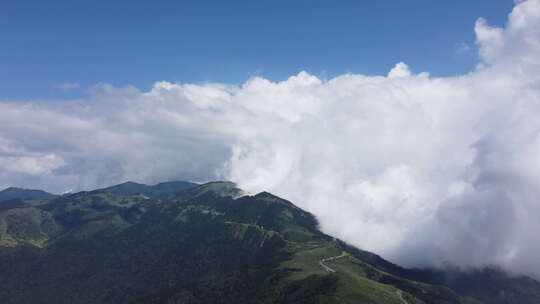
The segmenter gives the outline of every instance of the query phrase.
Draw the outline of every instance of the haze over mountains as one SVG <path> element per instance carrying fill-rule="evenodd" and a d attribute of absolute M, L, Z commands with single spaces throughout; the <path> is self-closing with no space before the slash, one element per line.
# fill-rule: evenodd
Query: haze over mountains
<path fill-rule="evenodd" d="M 196 186 L 199 184 L 183 181 L 172 181 L 170 182 L 165 182 L 150 186 L 148 185 L 132 182 L 127 182 L 109 187 L 93 190 L 95 192 L 109 193 L 123 195 L 138 195 L 138 194 L 157 198 L 169 195 L 176 192 Z M 54 198 L 59 196 L 41 190 L 25 189 L 13 187 L 10 187 L 0 191 L 0 201 L 3 201 L 17 199 L 28 199 L 45 200 Z"/>
<path fill-rule="evenodd" d="M 56 197 L 56 195 L 40 190 L 25 189 L 13 187 L 10 187 L 0 191 L 0 201 L 15 199 L 51 199 Z"/>
<path fill-rule="evenodd" d="M 47 200 L 32 199 L 28 200 L 14 199 L 0 202 L 0 299 L 1 303 L 331 303 L 420 304 L 537 303 L 540 299 L 540 283 L 528 277 L 512 277 L 497 269 L 479 269 L 474 271 L 406 269 L 391 263 L 372 253 L 358 249 L 319 231 L 315 217 L 292 203 L 266 192 L 250 196 L 230 182 L 214 182 L 201 185 L 184 182 L 172 182 L 151 186 L 128 183 L 101 189 L 70 194 Z"/>

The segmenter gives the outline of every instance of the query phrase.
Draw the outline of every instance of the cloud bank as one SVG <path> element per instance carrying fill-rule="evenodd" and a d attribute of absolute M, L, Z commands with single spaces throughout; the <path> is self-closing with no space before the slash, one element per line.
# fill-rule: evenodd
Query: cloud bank
<path fill-rule="evenodd" d="M 464 266 L 498 265 L 510 270 L 540 277 L 540 236 L 540 134 L 540 0 L 528 0 L 517 3 L 504 28 L 490 27 L 486 20 L 479 19 L 475 26 L 480 60 L 477 70 L 466 75 L 448 78 L 431 78 L 428 73 L 414 74 L 405 63 L 398 63 L 386 76 L 344 75 L 325 81 L 304 72 L 277 83 L 256 76 L 241 86 L 221 84 L 177 84 L 159 81 L 147 93 L 132 87 L 118 88 L 107 85 L 97 85 L 88 100 L 68 102 L 0 102 L 0 187 L 19 186 L 42 188 L 58 192 L 68 189 L 88 189 L 129 180 L 150 183 L 176 179 L 196 180 L 231 179 L 250 192 L 267 190 L 289 199 L 318 216 L 324 231 L 407 266 L 438 266 L 449 264 Z"/>

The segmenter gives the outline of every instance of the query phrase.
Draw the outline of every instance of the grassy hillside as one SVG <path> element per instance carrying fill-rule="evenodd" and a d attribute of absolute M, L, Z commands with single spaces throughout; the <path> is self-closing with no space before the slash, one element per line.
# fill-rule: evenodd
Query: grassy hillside
<path fill-rule="evenodd" d="M 20 201 L 0 211 L 0 303 L 373 303 L 378 304 L 479 303 L 435 282 L 413 278 L 416 272 L 404 269 L 370 253 L 351 247 L 320 232 L 315 217 L 287 201 L 268 193 L 240 197 L 243 192 L 232 183 L 215 182 L 186 189 L 167 196 L 150 197 L 139 193 L 130 195 L 101 191 L 83 192 L 45 201 Z M 474 297 L 481 299 L 485 294 L 479 291 Z M 508 287 L 516 283 L 508 279 Z"/>

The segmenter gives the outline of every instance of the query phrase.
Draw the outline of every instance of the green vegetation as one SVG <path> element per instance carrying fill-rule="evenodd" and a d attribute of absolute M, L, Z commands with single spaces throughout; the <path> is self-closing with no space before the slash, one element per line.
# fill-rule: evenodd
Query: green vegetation
<path fill-rule="evenodd" d="M 121 184 L 106 188 L 96 190 L 93 192 L 98 192 L 109 193 L 119 195 L 142 195 L 154 198 L 160 198 L 165 197 L 172 194 L 180 192 L 187 189 L 193 188 L 198 186 L 198 184 L 189 182 L 181 181 L 173 181 L 171 182 L 166 182 L 157 184 L 152 186 L 131 182 L 126 182 Z"/>
<path fill-rule="evenodd" d="M 540 298 L 538 283 L 532 279 L 516 278 L 491 273 L 491 282 L 499 282 L 496 288 L 504 289 L 504 298 L 485 288 L 476 278 L 488 276 L 476 274 L 462 275 L 464 284 L 446 283 L 439 272 L 404 269 L 368 252 L 357 249 L 319 232 L 314 216 L 269 193 L 240 197 L 243 192 L 232 183 L 217 182 L 188 188 L 180 192 L 158 193 L 151 197 L 139 191 L 139 184 L 130 183 L 108 188 L 115 190 L 85 192 L 59 197 L 52 200 L 11 200 L 0 212 L 0 303 L 343 303 L 408 304 L 482 303 L 471 298 L 464 298 L 444 285 L 452 287 L 461 294 L 470 296 L 488 303 L 537 303 Z M 490 293 L 503 300 L 496 302 L 486 299 Z M 466 286 L 475 284 L 477 290 L 473 294 Z"/>

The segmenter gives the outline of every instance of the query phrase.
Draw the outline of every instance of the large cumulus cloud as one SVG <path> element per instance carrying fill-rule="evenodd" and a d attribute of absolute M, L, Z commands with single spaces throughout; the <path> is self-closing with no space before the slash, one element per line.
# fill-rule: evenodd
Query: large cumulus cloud
<path fill-rule="evenodd" d="M 540 253 L 540 201 L 540 66 L 540 0 L 529 0 L 517 3 L 504 28 L 490 27 L 486 20 L 479 19 L 475 26 L 480 59 L 477 69 L 469 74 L 450 78 L 431 78 L 428 73 L 413 73 L 405 63 L 399 63 L 385 76 L 343 75 L 325 82 L 303 71 L 283 82 L 274 82 L 259 77 L 251 79 L 241 86 L 218 84 L 195 85 L 158 82 L 146 93 L 132 87 L 118 88 L 107 85 L 97 85 L 88 100 L 67 102 L 0 102 L 0 186 L 20 186 L 44 188 L 54 191 L 87 189 L 129 180 L 151 183 L 174 179 L 198 180 L 231 179 L 250 192 L 268 190 L 289 199 L 318 216 L 323 229 L 360 247 L 377 252 L 397 262 L 412 266 L 453 264 L 463 266 L 499 265 L 513 271 L 540 276 L 540 266 L 535 262 Z"/>

